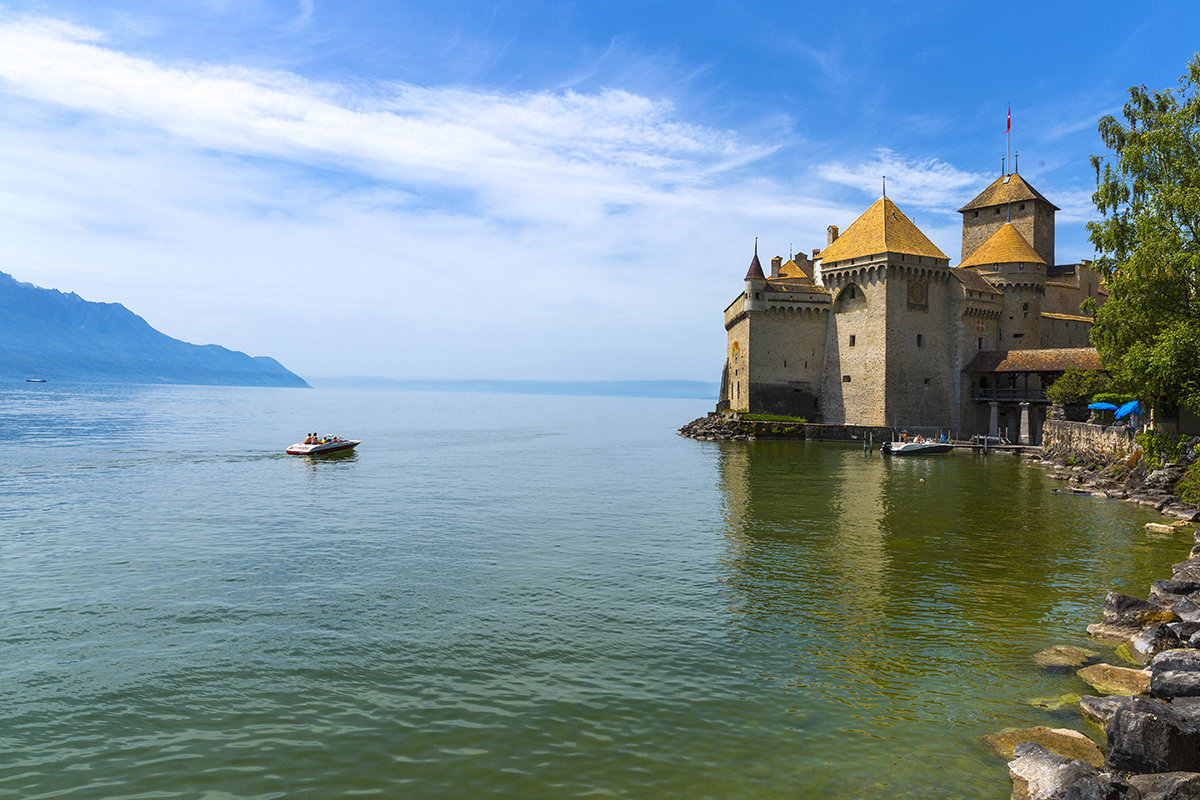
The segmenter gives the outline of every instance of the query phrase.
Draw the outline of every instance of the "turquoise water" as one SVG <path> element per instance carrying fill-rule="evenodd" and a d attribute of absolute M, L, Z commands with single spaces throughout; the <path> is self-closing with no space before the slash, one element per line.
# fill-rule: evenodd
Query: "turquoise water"
<path fill-rule="evenodd" d="M 980 750 L 975 739 L 1009 724 L 1083 727 L 1074 711 L 1051 714 L 1026 705 L 1027 698 L 1080 690 L 1071 674 L 1038 672 L 1029 656 L 1052 643 L 1080 643 L 1108 588 L 1141 594 L 1190 548 L 1190 535 L 1151 537 L 1140 526 L 1158 516 L 1120 502 L 1051 494 L 1044 473 L 1003 455 L 888 460 L 851 446 L 784 442 L 695 442 L 673 430 L 709 408 L 703 401 L 368 391 L 46 386 L 0 387 L 0 773 L 0 798 L 224 798 L 412 796 L 783 798 L 827 793 L 846 798 L 1008 797 L 1007 767 Z M 355 456 L 322 462 L 281 455 L 309 429 L 365 440 Z"/>

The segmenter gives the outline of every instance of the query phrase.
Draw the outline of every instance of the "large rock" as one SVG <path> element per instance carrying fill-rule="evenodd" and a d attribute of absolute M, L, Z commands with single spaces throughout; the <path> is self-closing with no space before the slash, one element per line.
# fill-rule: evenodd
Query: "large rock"
<path fill-rule="evenodd" d="M 1200 726 L 1196 713 L 1185 713 L 1160 700 L 1142 697 L 1130 697 L 1122 700 L 1111 717 L 1106 729 L 1108 749 L 1104 765 L 1110 770 L 1137 773 L 1155 773 L 1181 771 L 1200 771 Z"/>
<path fill-rule="evenodd" d="M 1157 622 L 1177 622 L 1180 618 L 1171 610 L 1150 602 L 1111 591 L 1104 598 L 1104 620 L 1096 625 L 1087 625 L 1087 632 L 1102 638 L 1132 638 L 1140 633 L 1142 628 L 1150 626 Z"/>
<path fill-rule="evenodd" d="M 1188 772 L 1170 772 L 1162 773 L 1130 776 L 1127 783 L 1139 792 L 1140 800 L 1200 800 L 1200 773 Z"/>
<path fill-rule="evenodd" d="M 1015 750 L 1014 757 L 1008 764 L 1013 785 L 1012 800 L 1140 800 L 1136 794 L 1130 792 L 1128 786 L 1112 776 L 1086 763 L 1057 755 L 1034 743 L 1022 743 Z"/>
<path fill-rule="evenodd" d="M 1143 630 L 1129 642 L 1128 649 L 1134 660 L 1141 664 L 1149 664 L 1156 655 L 1165 651 L 1184 647 L 1185 641 L 1166 623 L 1156 623 Z"/>
<path fill-rule="evenodd" d="M 1157 698 L 1200 697 L 1200 650 L 1190 649 L 1176 649 L 1162 652 L 1155 656 L 1150 665 L 1150 694 Z"/>
<path fill-rule="evenodd" d="M 1044 726 L 1036 726 L 1030 728 L 1007 730 L 981 737 L 980 742 L 989 752 L 1007 760 L 1013 758 L 1016 746 L 1024 742 L 1033 742 L 1056 754 L 1081 761 L 1099 767 L 1104 763 L 1104 753 L 1091 739 L 1081 732 L 1069 729 L 1055 729 Z"/>
<path fill-rule="evenodd" d="M 1120 696 L 1102 696 L 1084 695 L 1078 700 L 1082 716 L 1102 729 L 1106 729 L 1109 720 L 1122 700 Z"/>
<path fill-rule="evenodd" d="M 1105 664 L 1097 664 L 1078 670 L 1075 675 L 1102 694 L 1119 695 L 1149 694 L 1150 686 L 1150 670 L 1138 670 Z"/>
<path fill-rule="evenodd" d="M 1170 609 L 1179 616 L 1182 621 L 1187 622 L 1200 622 L 1200 605 L 1193 597 L 1182 597 L 1174 602 Z"/>
<path fill-rule="evenodd" d="M 1079 647 L 1066 645 L 1054 645 L 1034 655 L 1033 659 L 1042 668 L 1076 668 L 1084 666 L 1092 662 L 1100 654 L 1095 651 Z"/>

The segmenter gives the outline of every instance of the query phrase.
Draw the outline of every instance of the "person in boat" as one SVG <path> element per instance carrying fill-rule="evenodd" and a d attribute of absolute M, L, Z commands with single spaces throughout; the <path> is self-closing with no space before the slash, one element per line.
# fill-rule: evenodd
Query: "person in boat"
<path fill-rule="evenodd" d="M 308 445 L 312 444 L 312 434 L 307 432 L 305 439 L 303 440 L 303 444 Z"/>

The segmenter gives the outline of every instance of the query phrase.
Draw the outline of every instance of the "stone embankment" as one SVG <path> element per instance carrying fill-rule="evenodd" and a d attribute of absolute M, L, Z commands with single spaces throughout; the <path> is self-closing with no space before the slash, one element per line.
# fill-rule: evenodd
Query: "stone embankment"
<path fill-rule="evenodd" d="M 1088 627 L 1089 635 L 1114 647 L 1110 660 L 1135 666 L 1095 662 L 1098 652 L 1059 646 L 1034 656 L 1042 668 L 1078 667 L 1076 675 L 1097 694 L 1078 698 L 1081 717 L 1104 732 L 1103 751 L 1079 740 L 1077 731 L 1039 727 L 984 737 L 983 746 L 1009 759 L 1014 800 L 1169 800 L 1200 799 L 1200 533 L 1193 531 L 1193 546 L 1187 559 L 1173 565 L 1171 578 L 1153 581 L 1146 600 L 1109 591 L 1105 599 L 1102 621 Z M 1078 423 L 1048 423 L 1043 465 L 1052 467 L 1051 477 L 1066 481 L 1064 490 L 1116 498 L 1147 505 L 1177 519 L 1170 524 L 1147 523 L 1151 532 L 1191 526 L 1200 516 L 1198 508 L 1180 501 L 1173 491 L 1188 462 L 1195 459 L 1195 440 L 1177 449 L 1182 462 L 1150 468 L 1132 432 Z"/>
<path fill-rule="evenodd" d="M 736 414 L 722 414 L 714 412 L 682 426 L 678 431 L 681 436 L 702 440 L 727 440 L 784 439 L 826 441 L 871 442 L 877 443 L 891 439 L 892 428 L 878 426 L 842 425 L 830 425 L 802 422 L 748 420 Z"/>

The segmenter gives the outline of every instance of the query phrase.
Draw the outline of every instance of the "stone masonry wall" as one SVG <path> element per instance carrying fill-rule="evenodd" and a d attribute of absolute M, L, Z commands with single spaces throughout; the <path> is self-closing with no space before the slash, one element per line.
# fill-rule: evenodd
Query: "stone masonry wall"
<path fill-rule="evenodd" d="M 1133 432 L 1124 428 L 1058 420 L 1046 420 L 1043 429 L 1043 452 L 1047 458 L 1062 461 L 1072 458 L 1091 462 L 1112 463 L 1125 457 L 1138 446 Z"/>

